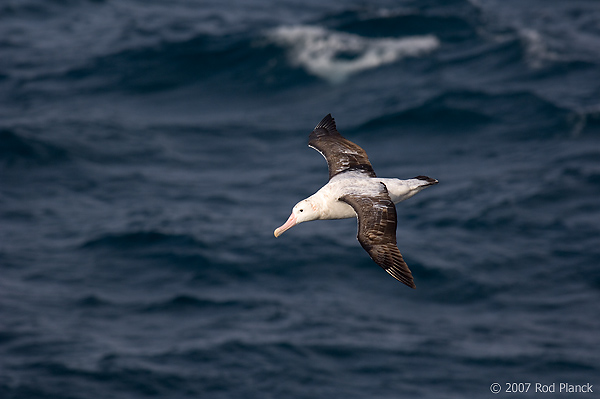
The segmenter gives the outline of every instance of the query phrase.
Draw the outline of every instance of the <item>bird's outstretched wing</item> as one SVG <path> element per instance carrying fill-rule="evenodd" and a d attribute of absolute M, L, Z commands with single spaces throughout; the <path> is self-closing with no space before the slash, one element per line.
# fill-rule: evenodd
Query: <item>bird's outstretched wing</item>
<path fill-rule="evenodd" d="M 412 288 L 416 288 L 411 272 L 404 260 L 396 244 L 396 231 L 397 219 L 395 206 L 390 197 L 384 184 L 382 182 L 380 192 L 375 195 L 345 195 L 339 199 L 349 204 L 356 211 L 358 218 L 358 240 L 363 248 L 367 251 L 372 259 L 387 272 L 396 279 Z"/>
<path fill-rule="evenodd" d="M 329 172 L 329 179 L 340 173 L 348 171 L 357 171 L 365 173 L 368 177 L 377 177 L 365 151 L 358 145 L 344 138 L 337 130 L 334 120 L 329 113 L 314 129 L 310 135 L 308 145 L 321 153 L 325 158 L 328 164 Z"/>

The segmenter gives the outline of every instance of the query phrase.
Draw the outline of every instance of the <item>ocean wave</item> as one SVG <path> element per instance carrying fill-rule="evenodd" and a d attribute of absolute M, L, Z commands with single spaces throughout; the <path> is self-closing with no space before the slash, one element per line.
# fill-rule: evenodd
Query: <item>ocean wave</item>
<path fill-rule="evenodd" d="M 562 43 L 555 38 L 552 38 L 548 33 L 539 31 L 532 28 L 525 28 L 519 27 L 514 29 L 516 37 L 523 49 L 523 54 L 524 60 L 529 67 L 534 70 L 540 70 L 558 65 L 566 64 L 571 69 L 579 65 L 597 68 L 598 59 L 594 59 L 594 56 L 588 54 L 589 49 L 569 49 Z"/>
<path fill-rule="evenodd" d="M 389 10 L 385 9 L 365 14 L 363 11 L 348 12 L 325 19 L 324 22 L 334 26 L 338 30 L 369 37 L 392 37 L 433 35 L 445 42 L 454 42 L 473 38 L 478 35 L 470 14 L 476 14 L 471 7 L 466 7 L 466 12 L 461 13 L 453 10 L 454 15 L 450 13 L 439 13 L 407 9 Z"/>
<path fill-rule="evenodd" d="M 571 115 L 569 119 L 573 126 L 573 128 L 571 132 L 571 136 L 576 137 L 587 135 L 600 135 L 600 111 L 594 110 L 588 110 L 575 113 Z"/>
<path fill-rule="evenodd" d="M 67 398 L 85 397 L 90 398 L 101 398 L 106 394 L 97 394 L 105 389 L 98 389 L 99 385 L 117 387 L 110 396 L 115 398 L 153 396 L 158 395 L 167 396 L 189 383 L 183 376 L 164 371 L 159 368 L 150 366 L 132 357 L 107 355 L 95 363 L 85 365 L 58 360 L 42 360 L 23 364 L 21 368 L 37 375 L 42 375 L 45 381 L 54 381 L 54 383 L 39 384 L 22 381 L 13 384 L 10 388 L 8 397 Z M 116 364 L 117 357 L 120 363 Z M 59 389 L 60 384 L 65 386 Z"/>
<path fill-rule="evenodd" d="M 266 307 L 279 306 L 279 302 L 253 299 L 244 300 L 240 299 L 220 300 L 201 298 L 192 295 L 183 294 L 143 306 L 142 312 L 167 312 L 191 310 L 195 309 L 210 310 L 229 310 L 233 309 L 246 310 L 252 310 Z"/>
<path fill-rule="evenodd" d="M 114 306 L 114 303 L 104 298 L 94 294 L 90 294 L 80 298 L 75 302 L 75 306 L 85 308 L 98 308 L 110 306 Z"/>
<path fill-rule="evenodd" d="M 320 26 L 300 25 L 298 26 L 282 26 L 267 32 L 268 39 L 274 43 L 287 49 L 289 59 L 292 65 L 301 67 L 311 74 L 333 83 L 339 83 L 344 81 L 350 76 L 359 72 L 395 62 L 405 57 L 414 57 L 429 53 L 441 46 L 437 37 L 430 35 L 399 38 L 370 38 L 344 32 L 329 30 Z"/>
<path fill-rule="evenodd" d="M 282 305 L 279 301 L 275 300 L 255 298 L 242 298 L 218 299 L 207 297 L 201 297 L 191 294 L 184 293 L 151 300 L 146 299 L 126 300 L 116 300 L 95 294 L 88 294 L 81 297 L 74 301 L 73 304 L 77 309 L 83 309 L 87 312 L 94 310 L 108 309 L 111 308 L 116 312 L 124 312 L 128 314 L 144 314 L 149 313 L 174 314 L 179 312 L 194 311 L 216 311 L 220 312 L 225 311 L 258 311 L 264 314 L 273 316 L 280 313 L 280 309 Z M 0 333 L 0 343 L 3 338 Z M 149 293 L 147 296 L 153 296 Z"/>
<path fill-rule="evenodd" d="M 477 93 L 467 92 L 445 93 L 426 100 L 422 104 L 398 111 L 385 114 L 374 118 L 362 124 L 357 130 L 365 131 L 392 128 L 396 128 L 400 125 L 408 125 L 414 128 L 427 129 L 444 127 L 444 131 L 453 130 L 465 130 L 475 128 L 493 121 L 493 117 L 487 113 L 478 106 L 478 100 L 485 96 Z"/>
<path fill-rule="evenodd" d="M 558 64 L 580 62 L 598 65 L 598 53 L 595 49 L 598 31 L 594 22 L 598 20 L 598 7 L 592 7 L 577 9 L 571 6 L 570 3 L 558 4 L 543 14 L 543 18 L 540 18 L 540 9 L 536 5 L 523 3 L 516 7 L 507 7 L 502 3 L 477 1 L 482 23 L 478 30 L 482 35 L 496 42 L 517 41 L 522 49 L 522 60 L 530 69 L 538 70 Z"/>
<path fill-rule="evenodd" d="M 243 264 L 229 261 L 220 257 L 220 253 L 215 254 L 206 244 L 192 235 L 184 234 L 165 233 L 154 230 L 123 233 L 107 233 L 86 241 L 79 245 L 78 249 L 94 259 L 95 263 L 105 267 L 132 270 L 144 270 L 138 276 L 142 278 L 164 272 L 164 265 L 168 265 L 170 271 L 177 270 L 178 278 L 186 281 L 193 280 L 205 282 L 209 281 L 215 285 L 228 280 L 232 276 L 243 278 L 247 277 L 247 271 Z"/>
<path fill-rule="evenodd" d="M 140 231 L 138 232 L 116 234 L 106 234 L 94 239 L 89 240 L 82 244 L 80 248 L 87 249 L 100 249 L 104 248 L 119 249 L 153 248 L 166 247 L 172 248 L 179 247 L 205 248 L 205 245 L 190 235 L 168 234 L 155 231 Z"/>
<path fill-rule="evenodd" d="M 440 40 L 434 35 L 400 37 L 372 38 L 311 25 L 283 26 L 271 30 L 261 37 L 249 32 L 237 35 L 213 35 L 199 32 L 192 37 L 171 40 L 163 39 L 134 47 L 122 49 L 91 57 L 79 63 L 35 76 L 35 81 L 63 80 L 80 92 L 102 92 L 109 87 L 132 92 L 150 92 L 166 90 L 200 83 L 219 82 L 235 82 L 239 90 L 239 85 L 292 86 L 302 79 L 287 63 L 277 61 L 287 53 L 287 60 L 292 66 L 301 68 L 309 74 L 333 83 L 338 83 L 357 73 L 396 62 L 406 57 L 417 57 L 430 53 L 440 47 Z"/>
<path fill-rule="evenodd" d="M 544 66 L 546 62 L 559 61 L 561 58 L 558 53 L 552 50 L 547 42 L 539 32 L 533 29 L 519 29 L 517 31 L 524 46 L 525 50 L 526 60 L 532 68 L 540 68 Z"/>
<path fill-rule="evenodd" d="M 172 42 L 161 42 L 143 45 L 95 57 L 57 76 L 51 76 L 47 78 L 63 78 L 75 84 L 79 85 L 80 89 L 99 90 L 108 85 L 115 85 L 129 91 L 154 91 L 177 87 L 183 84 L 189 84 L 201 80 L 207 73 L 216 71 L 230 57 L 235 58 L 235 52 L 225 43 L 214 43 L 219 39 L 205 35 L 199 35 L 190 39 Z"/>
<path fill-rule="evenodd" d="M 64 149 L 57 146 L 35 138 L 29 137 L 13 129 L 0 129 L 0 163 L 8 167 L 20 165 L 46 165 L 65 161 L 69 159 L 68 152 Z"/>
<path fill-rule="evenodd" d="M 448 91 L 434 96 L 417 105 L 410 106 L 404 109 L 387 113 L 368 120 L 355 129 L 361 131 L 396 129 L 400 126 L 409 127 L 413 130 L 447 132 L 469 132 L 478 131 L 484 125 L 488 127 L 485 131 L 494 134 L 500 133 L 522 138 L 553 137 L 557 135 L 570 136 L 591 131 L 597 125 L 594 113 L 583 116 L 576 111 L 558 104 L 535 93 L 527 91 L 496 93 L 462 90 L 464 91 Z"/>

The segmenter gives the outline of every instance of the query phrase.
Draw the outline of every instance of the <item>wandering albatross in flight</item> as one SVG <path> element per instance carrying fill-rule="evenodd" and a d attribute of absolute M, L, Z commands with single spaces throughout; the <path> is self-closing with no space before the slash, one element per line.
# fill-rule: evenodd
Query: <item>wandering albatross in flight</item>
<path fill-rule="evenodd" d="M 396 230 L 397 220 L 395 204 L 407 199 L 427 187 L 439 183 L 436 179 L 420 176 L 405 180 L 394 178 L 378 178 L 375 173 L 366 153 L 360 146 L 344 138 L 337 130 L 334 119 L 329 113 L 314 129 L 310 135 L 308 145 L 321 153 L 327 161 L 329 172 L 329 181 L 313 195 L 297 203 L 293 208 L 291 215 L 285 223 L 274 231 L 275 238 L 292 227 L 305 221 L 349 218 L 358 217 L 358 241 L 374 261 L 393 277 L 411 288 L 415 288 L 413 277 L 397 246 L 396 239 Z"/>

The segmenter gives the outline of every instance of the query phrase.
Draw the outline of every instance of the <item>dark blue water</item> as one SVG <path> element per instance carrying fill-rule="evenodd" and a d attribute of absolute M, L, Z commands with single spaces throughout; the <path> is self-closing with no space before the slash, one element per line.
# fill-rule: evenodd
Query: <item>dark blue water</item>
<path fill-rule="evenodd" d="M 559 382 L 600 385 L 600 5 L 597 1 L 430 0 L 325 2 L 318 0 L 159 1 L 125 0 L 3 0 L 0 5 L 0 398 L 448 398 L 547 397 L 534 391 L 536 382 L 556 385 L 555 397 L 574 397 L 559 393 Z M 305 145 L 312 127 L 331 111 L 342 134 L 365 148 L 379 176 L 407 178 L 422 174 L 437 178 L 441 183 L 398 205 L 398 245 L 414 274 L 417 291 L 401 285 L 373 263 L 357 242 L 355 220 L 306 222 L 275 239 L 272 231 L 286 220 L 294 203 L 318 190 L 328 179 L 324 159 Z M 492 395 L 490 384 L 529 381 L 529 393 Z"/>

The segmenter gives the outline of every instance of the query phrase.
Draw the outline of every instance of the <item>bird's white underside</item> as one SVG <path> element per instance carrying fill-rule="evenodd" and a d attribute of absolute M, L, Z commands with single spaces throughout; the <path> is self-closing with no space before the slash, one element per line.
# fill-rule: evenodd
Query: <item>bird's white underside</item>
<path fill-rule="evenodd" d="M 418 179 L 410 179 L 404 180 L 393 178 L 386 178 L 370 177 L 362 172 L 359 171 L 355 172 L 346 172 L 335 176 L 324 186 L 314 194 L 306 199 L 312 203 L 316 204 L 321 215 L 320 219 L 339 219 L 357 217 L 353 208 L 345 202 L 338 199 L 346 195 L 359 195 L 365 197 L 377 197 L 383 195 L 383 188 L 381 183 L 384 184 L 391 199 L 395 204 L 411 197 L 431 183 Z M 374 206 L 383 206 L 381 205 L 374 201 Z"/>

